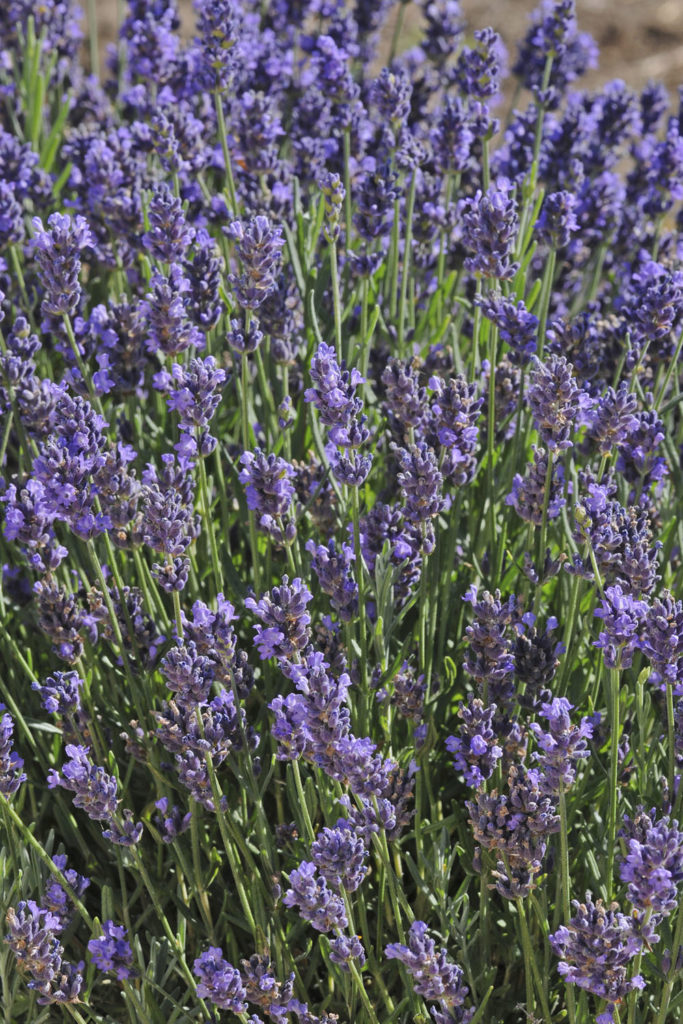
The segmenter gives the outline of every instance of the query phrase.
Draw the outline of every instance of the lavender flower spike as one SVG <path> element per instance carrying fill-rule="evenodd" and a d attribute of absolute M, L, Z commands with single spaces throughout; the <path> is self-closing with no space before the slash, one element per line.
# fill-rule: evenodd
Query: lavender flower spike
<path fill-rule="evenodd" d="M 0 792 L 6 799 L 17 792 L 22 782 L 26 780 L 26 774 L 21 772 L 24 763 L 22 758 L 11 748 L 14 724 L 11 714 L 5 713 L 0 720 Z M 0 710 L 4 710 L 4 705 L 0 705 Z"/>
<path fill-rule="evenodd" d="M 444 1008 L 454 1009 L 461 1006 L 469 991 L 463 982 L 463 972 L 457 965 L 449 961 L 446 950 L 442 949 L 437 952 L 434 940 L 429 937 L 427 925 L 421 921 L 414 921 L 410 928 L 407 946 L 397 943 L 386 945 L 385 954 L 389 959 L 399 959 L 413 979 L 415 991 L 427 1000 L 440 1002 Z M 458 1019 L 468 1021 L 474 1013 L 470 1011 Z"/>
<path fill-rule="evenodd" d="M 628 898 L 636 909 L 644 913 L 650 908 L 653 923 L 672 913 L 677 908 L 679 891 L 683 878 L 683 832 L 679 830 L 677 821 L 664 817 L 657 821 L 654 810 L 649 814 L 641 813 L 637 820 L 637 827 L 630 830 L 636 834 L 629 835 L 626 829 L 628 851 L 620 866 L 621 881 L 628 883 Z"/>
<path fill-rule="evenodd" d="M 245 309 L 257 309 L 275 289 L 281 260 L 281 250 L 285 243 L 280 226 L 271 226 L 268 217 L 258 215 L 245 226 L 241 221 L 234 221 L 227 230 L 228 235 L 236 242 L 236 251 L 242 266 L 242 275 L 230 275 L 229 280 L 238 301 Z"/>
<path fill-rule="evenodd" d="M 109 920 L 102 923 L 103 937 L 89 941 L 88 949 L 92 956 L 93 962 L 100 970 L 115 972 L 117 979 L 121 981 L 131 977 L 135 974 L 132 968 L 133 958 L 132 950 L 126 938 L 126 931 L 124 927 L 115 925 L 113 921 Z"/>
<path fill-rule="evenodd" d="M 549 936 L 551 947 L 560 960 L 557 971 L 569 982 L 608 1001 L 611 1008 L 597 1019 L 602 1024 L 612 1021 L 612 1010 L 631 990 L 644 988 L 644 982 L 640 974 L 628 979 L 628 964 L 642 947 L 642 937 L 637 933 L 635 921 L 621 913 L 616 902 L 606 907 L 601 899 L 593 902 L 589 891 L 584 904 L 572 900 L 575 915 L 568 924 Z"/>
<path fill-rule="evenodd" d="M 511 258 L 518 229 L 516 202 L 508 190 L 491 186 L 485 194 L 478 190 L 473 198 L 464 200 L 462 206 L 462 235 L 466 245 L 475 254 L 465 259 L 465 268 L 481 277 L 507 280 L 514 276 L 518 266 Z"/>
<path fill-rule="evenodd" d="M 80 254 L 83 249 L 94 246 L 94 242 L 87 221 L 80 215 L 73 219 L 67 215 L 54 213 L 48 218 L 47 230 L 39 217 L 33 218 L 35 255 L 44 292 L 41 309 L 47 315 L 60 317 L 64 314 L 72 314 L 76 311 L 80 297 L 79 277 L 81 266 Z"/>
<path fill-rule="evenodd" d="M 245 1000 L 246 992 L 239 973 L 231 964 L 223 959 L 221 949 L 217 947 L 210 947 L 194 961 L 193 972 L 198 979 L 197 994 L 199 998 L 208 999 L 221 1009 L 229 1010 L 236 1014 L 243 1013 L 247 1008 Z"/>
<path fill-rule="evenodd" d="M 605 588 L 605 594 L 600 607 L 593 614 L 603 620 L 603 629 L 594 645 L 602 649 L 606 667 L 612 669 L 624 669 L 631 666 L 634 652 L 639 645 L 639 636 L 642 622 L 647 612 L 646 602 L 635 599 L 619 585 Z"/>
<path fill-rule="evenodd" d="M 264 594 L 258 602 L 251 598 L 245 599 L 245 607 L 254 613 L 264 625 L 257 625 L 255 641 L 262 659 L 273 657 L 288 660 L 306 647 L 310 638 L 310 615 L 305 608 L 312 599 L 312 595 L 301 579 L 295 578 L 290 585 L 288 576 L 284 574 L 281 586 L 273 587 L 271 591 Z"/>
<path fill-rule="evenodd" d="M 343 900 L 329 889 L 324 878 L 319 877 L 315 863 L 303 861 L 290 875 L 290 888 L 283 897 L 283 902 L 286 906 L 298 908 L 301 916 L 310 922 L 315 929 L 321 932 L 341 930 L 348 926 Z"/>
<path fill-rule="evenodd" d="M 53 788 L 58 785 L 75 793 L 74 805 L 85 810 L 91 820 L 111 821 L 116 812 L 117 802 L 117 782 L 115 778 L 107 774 L 103 768 L 95 766 L 89 758 L 90 747 L 70 745 L 65 747 L 69 759 L 62 768 L 62 775 L 51 769 L 48 775 L 48 787 Z"/>

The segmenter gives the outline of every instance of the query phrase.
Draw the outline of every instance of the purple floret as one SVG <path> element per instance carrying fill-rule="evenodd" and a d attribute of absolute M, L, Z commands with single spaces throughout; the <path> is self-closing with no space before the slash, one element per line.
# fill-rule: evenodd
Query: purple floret
<path fill-rule="evenodd" d="M 666 816 L 656 821 L 654 808 L 649 815 L 643 812 L 639 816 L 637 830 L 626 828 L 627 853 L 620 865 L 620 879 L 628 885 L 627 896 L 636 909 L 644 913 L 649 910 L 653 924 L 672 913 L 678 905 L 680 885 L 683 881 L 683 832 L 679 830 L 677 821 Z M 635 835 L 629 835 L 629 831 L 636 831 Z"/>
<path fill-rule="evenodd" d="M 630 667 L 636 649 L 640 646 L 640 634 L 645 616 L 648 610 L 646 602 L 636 599 L 617 584 L 605 589 L 600 608 L 596 609 L 594 615 L 602 619 L 603 628 L 598 639 L 593 645 L 603 650 L 606 667 L 612 669 L 624 669 Z"/>
<path fill-rule="evenodd" d="M 466 784 L 476 789 L 490 778 L 503 755 L 503 748 L 497 743 L 498 738 L 493 726 L 494 718 L 497 708 L 495 704 L 484 705 L 480 699 L 470 698 L 468 705 L 459 705 L 458 716 L 463 722 L 458 727 L 457 735 L 448 737 L 445 742 L 446 748 L 454 757 L 453 763 L 456 770 L 463 773 Z"/>
<path fill-rule="evenodd" d="M 597 996 L 606 999 L 611 1006 L 604 1018 L 610 1020 L 614 1005 L 622 1000 L 631 990 L 644 988 L 644 982 L 640 974 L 628 979 L 629 963 L 642 947 L 642 939 L 637 930 L 636 922 L 620 912 L 615 902 L 606 907 L 600 898 L 594 903 L 588 891 L 585 902 L 571 901 L 575 912 L 568 925 L 562 925 L 549 939 L 552 949 L 560 959 L 558 970 L 564 979 Z"/>
<path fill-rule="evenodd" d="M 345 819 L 339 819 L 335 828 L 326 828 L 319 832 L 311 847 L 311 858 L 330 888 L 338 894 L 343 891 L 352 892 L 357 889 L 368 871 L 367 860 L 368 851 L 364 838 L 356 834 Z"/>
<path fill-rule="evenodd" d="M 421 921 L 414 921 L 411 925 L 408 937 L 408 945 L 397 943 L 386 945 L 385 954 L 388 959 L 397 959 L 401 962 L 413 979 L 415 991 L 427 1000 L 440 1002 L 443 1008 L 453 1009 L 462 1006 L 469 990 L 464 983 L 463 970 L 449 960 L 445 949 L 437 950 L 434 940 L 429 937 L 427 925 Z M 461 1018 L 465 1022 L 472 1014 L 471 1012 Z"/>
<path fill-rule="evenodd" d="M 217 947 L 210 947 L 193 962 L 193 973 L 199 980 L 197 987 L 197 996 L 201 999 L 207 999 L 219 1007 L 237 1014 L 245 1012 L 248 1006 L 245 1001 L 246 993 L 239 971 L 223 958 L 221 949 Z"/>
<path fill-rule="evenodd" d="M 301 579 L 295 578 L 290 585 L 288 576 L 284 575 L 280 586 L 274 587 L 257 601 L 252 598 L 246 598 L 245 606 L 257 616 L 263 624 L 255 627 L 255 642 L 261 658 L 291 659 L 306 647 L 309 641 L 311 616 L 305 609 L 312 599 L 312 595 Z"/>
<path fill-rule="evenodd" d="M 125 980 L 134 976 L 133 963 L 133 955 L 131 947 L 127 940 L 126 928 L 115 925 L 113 921 L 109 920 L 102 923 L 103 934 L 101 938 L 89 940 L 88 946 L 93 962 L 100 970 L 115 973 L 119 981 Z"/>
<path fill-rule="evenodd" d="M 91 820 L 111 821 L 115 815 L 118 802 L 117 797 L 117 782 L 115 778 L 107 774 L 104 769 L 93 764 L 89 757 L 90 747 L 68 744 L 65 749 L 69 759 L 63 766 L 61 774 L 53 770 L 48 773 L 48 785 L 50 789 L 58 785 L 75 793 L 74 805 L 85 810 Z"/>
<path fill-rule="evenodd" d="M 518 265 L 511 259 L 518 228 L 517 203 L 509 191 L 492 186 L 484 193 L 478 190 L 472 199 L 463 200 L 461 210 L 463 243 L 474 255 L 466 257 L 464 264 L 466 269 L 482 277 L 507 280 L 513 277 Z"/>
<path fill-rule="evenodd" d="M 26 774 L 21 771 L 24 763 L 22 758 L 11 748 L 14 729 L 14 723 L 10 714 L 5 712 L 0 720 L 0 792 L 7 799 L 16 793 L 20 786 L 27 778 Z M 0 705 L 0 710 L 4 710 L 4 705 Z"/>
<path fill-rule="evenodd" d="M 551 797 L 559 794 L 561 784 L 566 791 L 573 783 L 575 778 L 575 766 L 577 761 L 590 756 L 587 741 L 593 734 L 593 727 L 588 718 L 584 717 L 578 726 L 572 724 L 570 716 L 573 706 L 566 698 L 555 698 L 551 701 L 541 705 L 541 714 L 549 724 L 545 732 L 538 723 L 531 723 L 529 728 L 534 734 L 539 750 L 533 755 L 540 768 L 541 788 Z"/>
<path fill-rule="evenodd" d="M 290 873 L 290 888 L 283 897 L 283 903 L 289 907 L 296 907 L 303 918 L 311 923 L 316 930 L 322 932 L 336 931 L 346 928 L 348 924 L 343 899 L 329 890 L 325 878 L 320 877 L 315 863 L 304 861 Z"/>
<path fill-rule="evenodd" d="M 46 229 L 39 217 L 33 218 L 34 238 L 33 247 L 44 292 L 41 308 L 46 315 L 57 317 L 73 314 L 77 309 L 81 293 L 79 281 L 81 266 L 81 251 L 94 245 L 88 222 L 79 214 L 73 219 L 68 215 L 53 213 L 48 219 Z"/>

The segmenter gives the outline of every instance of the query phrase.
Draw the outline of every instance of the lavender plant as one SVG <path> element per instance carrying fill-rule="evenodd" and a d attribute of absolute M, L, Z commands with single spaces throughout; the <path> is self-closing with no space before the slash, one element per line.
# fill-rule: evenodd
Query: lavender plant
<path fill-rule="evenodd" d="M 422 38 L 410 49 L 397 29 L 385 68 L 377 61 L 392 2 L 197 0 L 195 24 L 183 24 L 177 0 L 126 0 L 116 43 L 99 68 L 98 5 L 89 2 L 86 27 L 72 1 L 7 2 L 0 11 L 0 852 L 0 1009 L 11 1024 L 189 1024 L 196 1021 L 291 1024 L 521 1024 L 675 1024 L 683 1006 L 683 536 L 680 529 L 683 437 L 683 117 L 656 83 L 637 94 L 621 81 L 591 93 L 580 84 L 598 49 L 578 27 L 573 0 L 543 0 L 515 54 L 507 55 L 494 27 L 470 32 L 458 0 L 420 0 Z"/>

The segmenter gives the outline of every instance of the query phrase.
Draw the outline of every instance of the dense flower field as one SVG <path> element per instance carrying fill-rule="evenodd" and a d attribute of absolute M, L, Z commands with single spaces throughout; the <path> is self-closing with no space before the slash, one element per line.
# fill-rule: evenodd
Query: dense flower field
<path fill-rule="evenodd" d="M 683 114 L 656 83 L 636 95 L 620 80 L 587 94 L 578 80 L 598 57 L 569 0 L 540 6 L 516 52 L 507 54 L 493 28 L 469 33 L 456 0 L 422 0 L 422 41 L 406 51 L 398 19 L 387 68 L 373 64 L 388 0 L 197 0 L 196 34 L 181 36 L 175 0 L 127 0 L 118 41 L 102 71 L 70 0 L 8 0 L 0 6 L 0 564 L 0 876 L 2 1019 L 9 1024 L 58 1021 L 169 1024 L 239 1019 L 245 1024 L 537 1024 L 672 1024 L 683 1015 L 682 801 L 683 723 L 683 373 Z"/>

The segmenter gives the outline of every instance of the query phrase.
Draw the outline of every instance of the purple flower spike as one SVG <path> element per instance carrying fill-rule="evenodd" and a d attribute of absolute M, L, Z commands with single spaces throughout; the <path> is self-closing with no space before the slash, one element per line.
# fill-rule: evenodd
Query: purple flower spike
<path fill-rule="evenodd" d="M 485 848 L 505 855 L 505 861 L 499 861 L 494 875 L 498 892 L 507 899 L 526 898 L 535 886 L 537 877 L 541 870 L 549 836 L 560 830 L 560 820 L 552 800 L 545 794 L 540 771 L 513 764 L 509 772 L 507 783 L 508 793 L 499 794 L 495 788 L 489 795 L 483 789 L 476 792 L 476 799 L 466 803 L 476 841 Z"/>
<path fill-rule="evenodd" d="M 417 524 L 424 523 L 438 515 L 444 504 L 442 494 L 443 476 L 439 469 L 433 450 L 423 441 L 406 449 L 392 443 L 391 448 L 399 463 L 400 468 L 397 477 L 404 499 L 404 516 L 410 522 Z"/>
<path fill-rule="evenodd" d="M 535 752 L 534 756 L 541 770 L 541 788 L 550 796 L 559 795 L 561 783 L 566 790 L 573 784 L 575 777 L 575 764 L 578 760 L 589 756 L 587 741 L 593 735 L 593 727 L 589 719 L 584 717 L 578 726 L 571 724 L 570 713 L 574 708 L 566 698 L 555 698 L 549 703 L 541 704 L 541 711 L 548 723 L 548 731 L 544 732 L 538 723 L 532 723 L 529 727 L 535 736 L 541 752 Z"/>
<path fill-rule="evenodd" d="M 64 929 L 70 924 L 75 908 L 65 890 L 58 882 L 51 878 L 47 883 L 43 899 L 43 906 L 59 918 Z M 67 867 L 67 855 L 55 855 L 52 859 L 57 868 L 62 872 L 76 896 L 80 898 L 90 885 L 90 879 Z"/>
<path fill-rule="evenodd" d="M 33 219 L 34 237 L 34 251 L 44 292 L 41 308 L 44 314 L 57 317 L 73 314 L 77 308 L 81 293 L 78 279 L 81 267 L 80 254 L 82 250 L 93 246 L 94 242 L 87 221 L 81 216 L 77 216 L 72 220 L 71 216 L 54 213 L 48 218 L 47 230 L 38 216 Z"/>
<path fill-rule="evenodd" d="M 330 943 L 330 960 L 339 966 L 345 971 L 349 972 L 349 961 L 355 960 L 358 967 L 362 967 L 366 959 L 365 951 L 359 936 L 352 936 L 350 939 L 343 935 L 340 935 Z"/>
<path fill-rule="evenodd" d="M 251 598 L 245 599 L 245 606 L 259 618 L 264 625 L 257 625 L 255 641 L 262 659 L 274 657 L 280 660 L 289 660 L 308 645 L 310 637 L 310 615 L 305 609 L 312 599 L 312 595 L 300 578 L 294 579 L 290 586 L 288 576 L 284 574 L 282 585 L 273 587 L 271 591 L 264 594 L 258 602 Z"/>
<path fill-rule="evenodd" d="M 197 4 L 198 14 L 198 31 L 201 43 L 200 57 L 201 63 L 201 78 L 207 89 L 214 90 L 225 90 L 230 85 L 236 66 L 235 49 L 239 41 L 240 35 L 241 6 L 229 0 L 200 0 Z"/>
<path fill-rule="evenodd" d="M 53 788 L 58 785 L 75 793 L 73 804 L 85 810 L 91 820 L 111 821 L 116 813 L 117 803 L 117 782 L 115 778 L 107 774 L 104 769 L 93 764 L 89 757 L 90 748 L 68 744 L 65 750 L 70 759 L 63 765 L 61 774 L 53 770 L 48 773 L 48 788 Z"/>
<path fill-rule="evenodd" d="M 542 524 L 548 469 L 548 455 L 544 449 L 533 446 L 533 462 L 528 464 L 525 475 L 515 474 L 511 492 L 505 497 L 505 503 L 513 507 L 522 520 L 538 526 Z M 563 494 L 564 474 L 563 467 L 551 457 L 550 489 L 546 512 L 548 520 L 557 518 L 566 503 Z"/>
<path fill-rule="evenodd" d="M 221 1009 L 225 1009 L 237 1014 L 245 1012 L 247 1008 L 245 1000 L 246 992 L 241 979 L 239 971 L 223 958 L 221 948 L 210 947 L 194 961 L 193 972 L 198 979 L 197 994 L 199 998 L 209 1000 Z"/>
<path fill-rule="evenodd" d="M 628 979 L 628 963 L 642 949 L 643 941 L 637 930 L 637 922 L 619 912 L 618 904 L 613 903 L 607 908 L 599 898 L 594 904 L 589 891 L 584 904 L 572 900 L 575 913 L 570 922 L 549 936 L 551 947 L 560 960 L 558 970 L 566 982 L 574 984 L 614 1005 L 622 1000 L 631 990 L 645 988 L 641 975 Z M 611 1009 L 607 1017 L 611 1020 Z"/>
<path fill-rule="evenodd" d="M 355 388 L 365 380 L 357 369 L 347 370 L 344 365 L 339 365 L 333 348 L 325 343 L 321 343 L 311 361 L 310 374 L 313 387 L 306 390 L 304 396 L 307 402 L 313 403 L 319 411 L 321 422 L 330 427 L 330 438 L 337 444 L 344 444 L 351 420 L 362 410 L 362 401 L 354 397 Z"/>
<path fill-rule="evenodd" d="M 278 543 L 290 543 L 296 535 L 296 527 L 289 515 L 291 505 L 296 493 L 293 481 L 295 470 L 288 462 L 276 455 L 264 453 L 259 447 L 252 452 L 244 451 L 239 459 L 243 467 L 239 474 L 239 480 L 245 487 L 248 508 L 259 513 L 259 527 Z"/>
<path fill-rule="evenodd" d="M 656 821 L 654 808 L 649 815 L 642 811 L 635 823 L 625 830 L 628 851 L 620 866 L 620 879 L 628 885 L 628 898 L 636 909 L 644 913 L 649 909 L 653 924 L 672 913 L 677 908 L 679 888 L 683 880 L 683 832 L 678 829 L 678 822 L 666 816 Z"/>
<path fill-rule="evenodd" d="M 463 723 L 458 727 L 458 735 L 446 738 L 446 748 L 454 757 L 454 766 L 456 770 L 463 773 L 467 786 L 477 788 L 490 778 L 503 755 L 502 747 L 498 745 L 493 723 L 497 708 L 494 703 L 485 708 L 481 700 L 471 698 L 467 707 L 461 703 L 458 714 Z"/>
<path fill-rule="evenodd" d="M 581 393 L 573 374 L 573 366 L 562 356 L 550 355 L 543 364 L 535 359 L 535 367 L 531 375 L 528 393 L 529 403 L 539 435 L 544 445 L 553 453 L 572 447 L 570 437 L 582 406 Z"/>
<path fill-rule="evenodd" d="M 44 709 L 52 714 L 67 715 L 73 716 L 81 710 L 80 697 L 80 691 L 84 683 L 75 671 L 69 672 L 55 672 L 53 677 L 48 677 L 43 685 L 37 682 L 32 682 L 32 689 L 39 692 Z"/>
<path fill-rule="evenodd" d="M 650 676 L 650 683 L 672 684 L 677 695 L 681 693 L 683 681 L 683 602 L 674 600 L 673 595 L 668 591 L 663 591 L 660 597 L 656 598 L 647 610 L 642 630 L 642 636 L 639 645 L 650 662 L 653 670 Z"/>
<path fill-rule="evenodd" d="M 315 863 L 303 861 L 290 875 L 290 888 L 283 897 L 283 902 L 286 906 L 298 908 L 301 917 L 310 922 L 315 929 L 323 933 L 345 929 L 348 923 L 343 901 L 339 896 L 330 891 L 324 878 L 319 877 Z"/>
<path fill-rule="evenodd" d="M 84 963 L 75 966 L 62 960 L 64 949 L 56 936 L 62 929 L 62 922 L 58 916 L 39 906 L 33 901 L 22 901 L 14 908 L 10 908 L 7 913 L 8 934 L 5 940 L 14 953 L 21 970 L 30 976 L 28 987 L 39 993 L 38 1004 L 77 1003 L 83 980 L 80 972 Z"/>
<path fill-rule="evenodd" d="M 150 230 L 142 236 L 142 244 L 156 259 L 167 263 L 180 262 L 185 256 L 194 236 L 194 230 L 186 222 L 180 199 L 174 196 L 168 184 L 161 183 L 155 187 L 149 206 L 149 216 Z"/>
<path fill-rule="evenodd" d="M 356 833 L 345 819 L 339 819 L 335 828 L 325 828 L 317 836 L 311 847 L 311 858 L 330 888 L 339 895 L 342 891 L 353 892 L 359 887 L 368 870 L 367 863 L 367 847 L 363 838 Z"/>
<path fill-rule="evenodd" d="M 133 955 L 131 947 L 127 940 L 126 928 L 116 925 L 110 920 L 102 923 L 103 937 L 89 941 L 88 949 L 91 954 L 93 962 L 100 970 L 115 973 L 118 980 L 120 981 L 133 977 L 135 973 L 132 967 L 133 961 Z"/>
<path fill-rule="evenodd" d="M 179 414 L 179 424 L 182 430 L 189 432 L 196 431 L 204 432 L 215 413 L 221 400 L 222 388 L 226 380 L 226 372 L 218 367 L 214 358 L 210 356 L 203 360 L 199 359 L 192 359 L 185 365 L 173 364 L 173 383 L 169 383 L 167 402 L 168 408 Z"/>
<path fill-rule="evenodd" d="M 239 221 L 234 221 L 226 231 L 235 242 L 236 251 L 242 266 L 242 275 L 230 275 L 229 281 L 234 290 L 238 302 L 246 309 L 256 309 L 263 304 L 270 294 L 276 289 L 281 260 L 281 250 L 285 243 L 280 226 L 271 226 L 269 219 L 264 216 L 258 216 L 245 225 Z"/>
<path fill-rule="evenodd" d="M 648 609 L 645 602 L 636 599 L 618 585 L 606 588 L 600 608 L 596 609 L 595 616 L 603 620 L 603 629 L 594 645 L 603 650 L 606 667 L 612 669 L 624 669 L 631 666 L 634 652 L 639 645 L 639 637 L 643 621 Z"/>
<path fill-rule="evenodd" d="M 462 204 L 462 235 L 465 246 L 475 254 L 465 259 L 465 269 L 485 278 L 507 280 L 513 277 L 518 265 L 511 260 L 512 251 L 518 228 L 517 204 L 509 191 L 492 186 L 485 194 L 478 190 L 473 199 L 465 199 Z"/>
<path fill-rule="evenodd" d="M 455 68 L 454 77 L 464 94 L 480 101 L 495 96 L 499 91 L 506 58 L 506 52 L 500 35 L 491 28 L 486 28 L 474 32 L 475 47 L 465 47 L 461 50 Z"/>
<path fill-rule="evenodd" d="M 571 236 L 579 227 L 575 212 L 576 200 L 575 196 L 567 191 L 560 191 L 549 194 L 545 197 L 535 229 L 536 233 L 541 241 L 552 249 L 557 250 L 566 248 L 570 242 Z"/>
<path fill-rule="evenodd" d="M 343 543 L 338 550 L 332 539 L 328 546 L 315 544 L 312 539 L 306 543 L 306 549 L 312 556 L 312 566 L 322 590 L 330 596 L 332 607 L 338 614 L 340 620 L 348 622 L 352 620 L 357 609 L 358 599 L 358 588 L 352 574 L 351 567 L 355 557 L 352 547 Z"/>
<path fill-rule="evenodd" d="M 7 799 L 16 793 L 22 782 L 26 780 L 26 774 L 21 772 L 24 763 L 22 758 L 11 747 L 14 728 L 14 723 L 10 713 L 5 713 L 0 720 L 0 792 Z M 0 710 L 4 710 L 4 705 L 0 705 Z"/>
<path fill-rule="evenodd" d="M 154 803 L 159 813 L 152 818 L 153 822 L 159 830 L 163 842 L 169 844 L 190 827 L 191 821 L 191 812 L 183 813 L 182 809 L 175 805 L 170 808 L 168 798 L 163 797 Z"/>
<path fill-rule="evenodd" d="M 416 993 L 431 1001 L 439 1001 L 444 1008 L 453 1009 L 461 1007 L 469 991 L 463 980 L 463 970 L 449 960 L 445 948 L 437 951 L 434 940 L 429 937 L 427 925 L 421 921 L 414 921 L 411 926 L 408 937 L 408 946 L 397 943 L 386 945 L 385 954 L 389 959 L 399 959 L 413 979 Z M 472 1015 L 473 1010 L 457 1019 L 468 1021 Z"/>
<path fill-rule="evenodd" d="M 557 107 L 568 85 L 597 62 L 597 46 L 589 35 L 578 32 L 574 0 L 544 0 L 535 11 L 532 24 L 525 38 L 519 46 L 519 57 L 512 70 L 533 93 L 536 99 L 550 110 Z M 549 56 L 553 58 L 550 77 L 547 87 L 543 88 L 546 63 Z"/>

